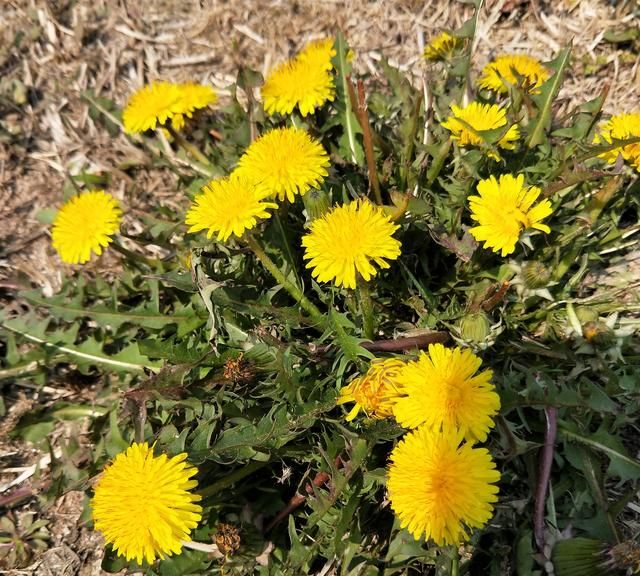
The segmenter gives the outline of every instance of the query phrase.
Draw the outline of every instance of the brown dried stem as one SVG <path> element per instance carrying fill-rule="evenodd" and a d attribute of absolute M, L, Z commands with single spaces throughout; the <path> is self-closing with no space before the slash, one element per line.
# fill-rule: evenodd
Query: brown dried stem
<path fill-rule="evenodd" d="M 424 334 L 394 339 L 379 340 L 368 342 L 362 342 L 360 345 L 367 350 L 374 352 L 398 352 L 415 348 L 420 349 L 427 348 L 429 344 L 438 343 L 443 343 L 449 340 L 450 336 L 447 332 L 435 331 Z M 319 346 L 312 344 L 308 346 L 313 355 L 322 355 L 326 353 L 331 349 L 331 345 L 325 345 Z"/>
<path fill-rule="evenodd" d="M 557 432 L 557 408 L 553 406 L 549 406 L 544 409 L 547 422 L 547 426 L 545 434 L 545 442 L 540 457 L 540 461 L 539 472 L 535 495 L 534 516 L 534 535 L 537 547 L 541 551 L 543 551 L 544 545 L 544 518 L 546 495 L 548 490 Z"/>

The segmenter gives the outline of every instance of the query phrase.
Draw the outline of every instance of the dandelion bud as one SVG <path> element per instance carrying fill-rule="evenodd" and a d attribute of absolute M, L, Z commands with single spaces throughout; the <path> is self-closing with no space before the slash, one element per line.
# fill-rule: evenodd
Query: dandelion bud
<path fill-rule="evenodd" d="M 598 321 L 599 317 L 598 313 L 595 309 L 587 307 L 582 306 L 575 309 L 575 313 L 578 319 L 583 326 L 589 323 L 593 323 Z"/>
<path fill-rule="evenodd" d="M 548 284 L 550 277 L 550 270 L 542 263 L 535 261 L 529 261 L 522 267 L 522 276 L 526 287 L 532 289 L 543 288 Z"/>
<path fill-rule="evenodd" d="M 312 221 L 324 215 L 331 207 L 331 203 L 328 192 L 318 189 L 311 189 L 302 197 L 307 214 L 308 221 Z"/>
<path fill-rule="evenodd" d="M 490 322 L 486 315 L 482 312 L 481 312 L 467 314 L 460 322 L 460 336 L 466 341 L 482 344 L 490 333 Z"/>
<path fill-rule="evenodd" d="M 598 321 L 594 321 L 588 322 L 583 326 L 583 337 L 589 342 L 597 346 L 605 348 L 611 346 L 615 340 L 615 336 L 613 330 L 607 326 L 604 322 Z"/>

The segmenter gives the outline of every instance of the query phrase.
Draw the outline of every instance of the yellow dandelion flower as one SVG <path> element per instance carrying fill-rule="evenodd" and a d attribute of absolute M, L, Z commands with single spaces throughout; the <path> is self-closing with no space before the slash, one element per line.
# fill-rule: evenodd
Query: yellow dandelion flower
<path fill-rule="evenodd" d="M 303 195 L 311 188 L 319 187 L 328 174 L 329 158 L 321 144 L 302 129 L 287 127 L 269 131 L 251 143 L 239 161 L 236 172 L 255 184 L 266 195 L 277 195 L 281 202 L 286 198 L 293 203 L 296 194 Z"/>
<path fill-rule="evenodd" d="M 82 193 L 70 199 L 59 211 L 53 223 L 52 234 L 52 245 L 57 251 L 63 262 L 71 264 L 86 263 L 91 257 L 92 252 L 99 256 L 112 240 L 111 236 L 118 231 L 122 215 L 118 202 L 109 194 L 101 190 Z"/>
<path fill-rule="evenodd" d="M 423 55 L 427 60 L 438 61 L 447 60 L 451 58 L 455 52 L 463 43 L 462 39 L 459 38 L 445 31 L 444 31 L 432 39 L 424 49 Z"/>
<path fill-rule="evenodd" d="M 335 89 L 333 77 L 330 72 L 332 67 L 327 68 L 326 58 L 322 55 L 326 51 L 322 48 L 311 48 L 303 52 L 303 56 L 285 62 L 275 67 L 267 77 L 261 91 L 265 110 L 270 116 L 276 113 L 285 114 L 291 114 L 296 105 L 303 116 L 307 116 L 328 101 L 333 101 L 335 97 Z"/>
<path fill-rule="evenodd" d="M 428 355 L 422 351 L 417 361 L 409 362 L 398 378 L 405 395 L 397 401 L 394 407 L 395 418 L 403 427 L 414 428 L 423 425 L 437 430 L 455 427 L 461 430 L 465 437 L 471 441 L 479 440 L 484 441 L 493 425 L 493 417 L 500 409 L 500 399 L 490 381 L 493 374 L 491 370 L 486 370 L 476 374 L 482 361 L 469 350 L 456 349 L 447 349 L 441 344 L 429 345 Z"/>
<path fill-rule="evenodd" d="M 327 71 L 331 71 L 333 68 L 332 59 L 337 53 L 334 47 L 335 39 L 331 37 L 313 41 L 306 45 L 302 51 L 297 56 L 296 60 L 305 62 L 311 66 L 317 66 Z"/>
<path fill-rule="evenodd" d="M 480 528 L 488 522 L 493 514 L 493 504 L 497 501 L 498 487 L 493 484 L 501 478 L 487 449 L 475 447 L 463 442 L 464 432 L 454 429 L 435 430 L 428 427 L 422 427 L 406 435 L 391 452 L 387 483 L 391 507 L 400 520 L 401 527 L 406 528 L 417 540 L 423 537 L 433 540 L 437 545 L 458 544 L 468 539 L 470 529 Z"/>
<path fill-rule="evenodd" d="M 391 236 L 400 227 L 392 223 L 380 208 L 367 201 L 359 201 L 340 206 L 310 223 L 310 232 L 303 237 L 302 244 L 306 249 L 303 258 L 309 260 L 306 267 L 313 268 L 312 275 L 322 282 L 334 281 L 336 285 L 351 288 L 356 288 L 356 272 L 367 282 L 377 273 L 374 263 L 381 268 L 390 267 L 385 259 L 396 260 L 400 254 L 400 242 Z"/>
<path fill-rule="evenodd" d="M 457 141 L 460 146 L 487 146 L 479 132 L 501 128 L 507 126 L 506 110 L 495 105 L 472 102 L 468 106 L 461 108 L 452 104 L 451 107 L 453 114 L 441 125 L 450 131 L 453 139 Z M 519 137 L 519 130 L 517 125 L 513 125 L 497 143 L 500 148 L 511 150 L 515 149 L 516 142 Z M 501 159 L 497 153 L 490 151 L 488 156 L 497 160 Z"/>
<path fill-rule="evenodd" d="M 611 117 L 609 121 L 602 125 L 600 129 L 600 133 L 595 136 L 594 141 L 595 144 L 612 144 L 614 139 L 619 140 L 623 140 L 640 137 L 640 110 L 639 112 L 625 113 Z M 620 155 L 640 172 L 640 142 L 638 142 L 613 149 L 602 154 L 599 157 L 605 160 L 610 164 L 614 164 Z"/>
<path fill-rule="evenodd" d="M 277 204 L 265 200 L 264 195 L 259 192 L 256 186 L 240 175 L 232 173 L 230 177 L 211 181 L 202 188 L 202 192 L 195 197 L 193 205 L 186 215 L 186 223 L 191 226 L 187 232 L 196 232 L 207 229 L 207 239 L 212 237 L 217 232 L 217 241 L 226 241 L 233 233 L 236 237 L 240 238 L 246 230 L 250 230 L 256 226 L 259 220 L 269 218 L 270 214 L 267 210 L 277 208 Z"/>
<path fill-rule="evenodd" d="M 123 122 L 126 133 L 137 133 L 152 129 L 163 125 L 183 108 L 181 101 L 182 95 L 178 85 L 166 82 L 157 82 L 145 86 L 131 96 L 123 112 Z"/>
<path fill-rule="evenodd" d="M 198 470 L 186 462 L 187 454 L 183 453 L 170 459 L 165 454 L 155 457 L 147 443 L 135 443 L 124 452 L 117 455 L 113 461 L 104 471 L 96 485 L 91 505 L 95 528 L 103 534 L 107 543 L 112 544 L 115 551 L 129 561 L 135 559 L 139 565 L 145 560 L 150 564 L 158 557 L 181 553 L 183 541 L 190 541 L 190 531 L 196 527 L 201 519 L 202 509 L 198 502 L 202 497 L 189 493 L 198 483 L 191 479 Z"/>
<path fill-rule="evenodd" d="M 510 86 L 516 86 L 522 83 L 524 88 L 528 91 L 536 93 L 540 87 L 550 76 L 549 70 L 542 65 L 539 60 L 527 55 L 518 54 L 514 55 L 501 55 L 484 67 L 482 75 L 478 81 L 478 86 L 501 93 L 507 93 Z"/>
<path fill-rule="evenodd" d="M 523 175 L 514 176 L 510 174 L 500 175 L 499 182 L 494 176 L 480 181 L 477 186 L 478 196 L 469 196 L 471 218 L 479 224 L 468 230 L 478 242 L 485 241 L 484 248 L 490 248 L 504 256 L 513 253 L 522 231 L 531 228 L 547 233 L 552 230 L 546 225 L 540 222 L 552 213 L 551 202 L 547 199 L 533 205 L 542 191 L 536 186 L 525 187 Z"/>
<path fill-rule="evenodd" d="M 370 417 L 378 419 L 389 417 L 393 415 L 393 406 L 396 400 L 400 396 L 401 388 L 397 380 L 399 374 L 406 364 L 402 360 L 392 358 L 373 360 L 367 372 L 363 375 L 354 379 L 349 385 L 341 389 L 337 405 L 341 405 L 350 402 L 355 402 L 353 409 L 348 413 L 346 420 L 351 421 L 355 418 L 361 409 Z"/>
<path fill-rule="evenodd" d="M 178 103 L 176 107 L 176 112 L 173 116 L 171 121 L 173 129 L 180 130 L 185 126 L 185 116 L 191 118 L 194 111 L 205 108 L 217 101 L 217 95 L 211 87 L 192 83 L 187 83 L 178 85 L 180 96 Z"/>

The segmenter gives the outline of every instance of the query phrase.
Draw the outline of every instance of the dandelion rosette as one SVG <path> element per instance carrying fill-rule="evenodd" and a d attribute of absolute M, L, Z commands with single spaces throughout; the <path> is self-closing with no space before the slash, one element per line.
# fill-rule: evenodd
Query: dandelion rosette
<path fill-rule="evenodd" d="M 201 519 L 202 509 L 198 502 L 202 497 L 189 492 L 198 485 L 192 478 L 198 470 L 186 462 L 187 454 L 183 453 L 169 459 L 164 453 L 156 458 L 147 443 L 135 443 L 123 453 L 118 454 L 110 465 L 106 467 L 96 485 L 91 505 L 95 528 L 103 534 L 107 543 L 112 544 L 115 551 L 129 561 L 135 559 L 139 565 L 145 560 L 150 564 L 158 557 L 181 553 L 183 541 L 190 541 L 190 531 L 196 527 Z"/>
<path fill-rule="evenodd" d="M 52 244 L 60 256 L 63 262 L 70 264 L 86 263 L 91 257 L 92 253 L 100 256 L 103 248 L 108 246 L 112 240 L 112 235 L 118 232 L 122 216 L 122 212 L 116 199 L 109 194 L 101 190 L 82 193 L 70 199 L 59 211 L 53 223 L 52 234 Z"/>
<path fill-rule="evenodd" d="M 462 40 L 448 32 L 444 31 L 432 39 L 427 45 L 424 50 L 423 55 L 427 60 L 437 61 L 448 60 L 453 56 L 455 52 L 462 44 Z"/>
<path fill-rule="evenodd" d="M 356 287 L 356 275 L 358 272 L 364 281 L 368 281 L 377 274 L 374 262 L 380 269 L 389 267 L 387 260 L 396 260 L 400 254 L 400 242 L 391 236 L 400 227 L 392 223 L 380 208 L 367 201 L 356 201 L 336 208 L 310 223 L 310 232 L 303 237 L 302 244 L 305 249 L 304 259 L 310 260 L 305 267 L 313 269 L 311 274 L 321 282 L 333 281 L 337 285 L 352 289 Z"/>
<path fill-rule="evenodd" d="M 500 93 L 507 93 L 510 86 L 516 86 L 522 84 L 527 91 L 535 93 L 539 91 L 540 86 L 549 78 L 550 72 L 537 59 L 527 55 L 501 55 L 485 66 L 478 81 L 480 87 Z"/>
<path fill-rule="evenodd" d="M 462 147 L 473 146 L 482 147 L 488 145 L 478 132 L 493 130 L 507 126 L 506 110 L 497 105 L 487 104 L 482 104 L 478 102 L 472 102 L 467 106 L 462 108 L 452 104 L 451 107 L 453 114 L 441 125 L 450 131 L 453 139 Z M 514 151 L 519 135 L 519 129 L 517 125 L 512 125 L 496 144 L 501 148 Z M 494 151 L 488 151 L 487 155 L 496 160 L 500 160 L 500 156 Z"/>
<path fill-rule="evenodd" d="M 546 233 L 550 233 L 550 228 L 540 222 L 552 213 L 551 202 L 547 199 L 533 205 L 541 193 L 539 188 L 534 186 L 528 187 L 524 185 L 524 175 L 503 174 L 498 181 L 494 176 L 480 181 L 477 186 L 478 196 L 469 196 L 471 218 L 479 224 L 468 230 L 478 242 L 485 241 L 484 248 L 490 248 L 504 256 L 513 253 L 522 231 L 528 229 L 536 229 Z"/>
<path fill-rule="evenodd" d="M 415 428 L 422 426 L 436 430 L 457 427 L 469 441 L 477 440 L 484 441 L 493 425 L 493 417 L 500 409 L 500 399 L 491 381 L 493 373 L 490 369 L 477 373 L 482 361 L 469 350 L 445 348 L 442 344 L 429 345 L 428 354 L 421 352 L 417 361 L 409 362 L 398 377 L 404 396 L 395 403 L 394 414 L 397 421 L 404 427 Z"/>
<path fill-rule="evenodd" d="M 387 485 L 391 506 L 401 523 L 416 539 L 430 538 L 438 545 L 459 544 L 469 538 L 469 529 L 482 527 L 493 516 L 493 503 L 497 501 L 498 487 L 493 484 L 501 478 L 487 449 L 475 447 L 463 441 L 464 433 L 454 428 L 436 430 L 423 426 L 405 436 L 392 451 L 388 470 Z"/>
<path fill-rule="evenodd" d="M 399 373 L 407 364 L 400 359 L 390 358 L 373 360 L 367 372 L 363 375 L 354 379 L 349 385 L 341 389 L 337 405 L 341 405 L 346 403 L 355 402 L 355 405 L 346 417 L 346 421 L 352 421 L 362 409 L 370 417 L 378 419 L 389 417 L 393 415 L 393 407 L 401 392 L 401 386 L 398 380 Z"/>
<path fill-rule="evenodd" d="M 267 196 L 276 195 L 282 201 L 286 198 L 292 203 L 295 199 L 295 194 L 304 195 L 309 189 L 320 186 L 328 174 L 329 158 L 322 145 L 305 131 L 299 128 L 285 127 L 269 131 L 251 143 L 239 161 L 235 172 L 255 184 L 258 189 Z"/>
<path fill-rule="evenodd" d="M 184 109 L 181 103 L 181 92 L 178 85 L 166 82 L 156 82 L 145 86 L 131 96 L 123 112 L 123 122 L 126 133 L 136 133 L 143 132 L 163 125 L 177 113 Z"/>
<path fill-rule="evenodd" d="M 307 116 L 328 101 L 333 101 L 335 97 L 335 87 L 333 78 L 331 74 L 331 57 L 333 53 L 333 44 L 327 40 L 315 42 L 305 48 L 297 57 L 282 63 L 275 67 L 267 77 L 261 90 L 264 108 L 269 115 L 277 113 L 290 115 L 297 106 L 302 116 Z"/>
<path fill-rule="evenodd" d="M 265 219 L 270 217 L 268 210 L 277 208 L 277 204 L 265 200 L 265 195 L 258 190 L 256 186 L 241 175 L 232 173 L 229 177 L 211 181 L 202 188 L 202 192 L 195 197 L 193 205 L 186 215 L 186 224 L 190 225 L 188 232 L 197 232 L 201 230 L 207 230 L 207 238 L 211 238 L 217 232 L 217 241 L 226 241 L 233 234 L 239 238 L 243 235 L 245 231 L 254 228 L 261 219 Z"/>
<path fill-rule="evenodd" d="M 632 112 L 613 116 L 605 123 L 600 127 L 600 133 L 595 136 L 594 143 L 599 144 L 613 144 L 613 140 L 623 140 L 640 137 L 640 112 Z M 640 142 L 636 142 L 607 151 L 599 156 L 610 164 L 614 164 L 617 160 L 618 156 L 622 155 L 623 159 L 632 165 L 640 172 Z"/>

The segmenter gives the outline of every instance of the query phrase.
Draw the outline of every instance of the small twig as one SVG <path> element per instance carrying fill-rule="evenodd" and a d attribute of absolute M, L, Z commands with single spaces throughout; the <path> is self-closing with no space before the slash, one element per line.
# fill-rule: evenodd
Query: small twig
<path fill-rule="evenodd" d="M 286 507 L 278 513 L 275 517 L 267 526 L 264 531 L 265 534 L 269 532 L 290 514 L 303 504 L 307 496 L 313 494 L 315 486 L 317 489 L 330 480 L 330 475 L 326 472 L 319 472 L 315 477 L 311 483 L 307 483 L 305 490 L 306 494 L 297 494 L 292 497 Z"/>
<path fill-rule="evenodd" d="M 427 348 L 429 344 L 438 343 L 443 343 L 449 340 L 450 336 L 445 332 L 434 331 L 426 334 L 395 339 L 378 340 L 369 342 L 363 342 L 359 345 L 372 352 L 396 352 L 413 349 L 413 348 L 422 349 Z M 324 345 L 320 346 L 310 343 L 309 348 L 310 352 L 315 355 L 322 355 L 326 353 L 331 349 L 331 345 Z"/>
<path fill-rule="evenodd" d="M 381 205 L 383 204 L 379 181 L 378 179 L 372 135 L 368 117 L 365 92 L 362 80 L 358 79 L 357 84 L 357 97 L 350 77 L 347 78 L 347 86 L 350 100 L 355 104 L 355 113 L 363 132 L 363 142 L 370 183 L 377 203 Z"/>
<path fill-rule="evenodd" d="M 540 461 L 539 472 L 535 495 L 534 518 L 534 533 L 536 544 L 539 550 L 542 551 L 545 543 L 544 534 L 544 517 L 546 497 L 548 489 L 554 453 L 555 444 L 557 432 L 557 408 L 553 406 L 549 406 L 544 409 L 547 422 L 547 426 L 545 434 L 545 442 L 540 457 Z"/>

